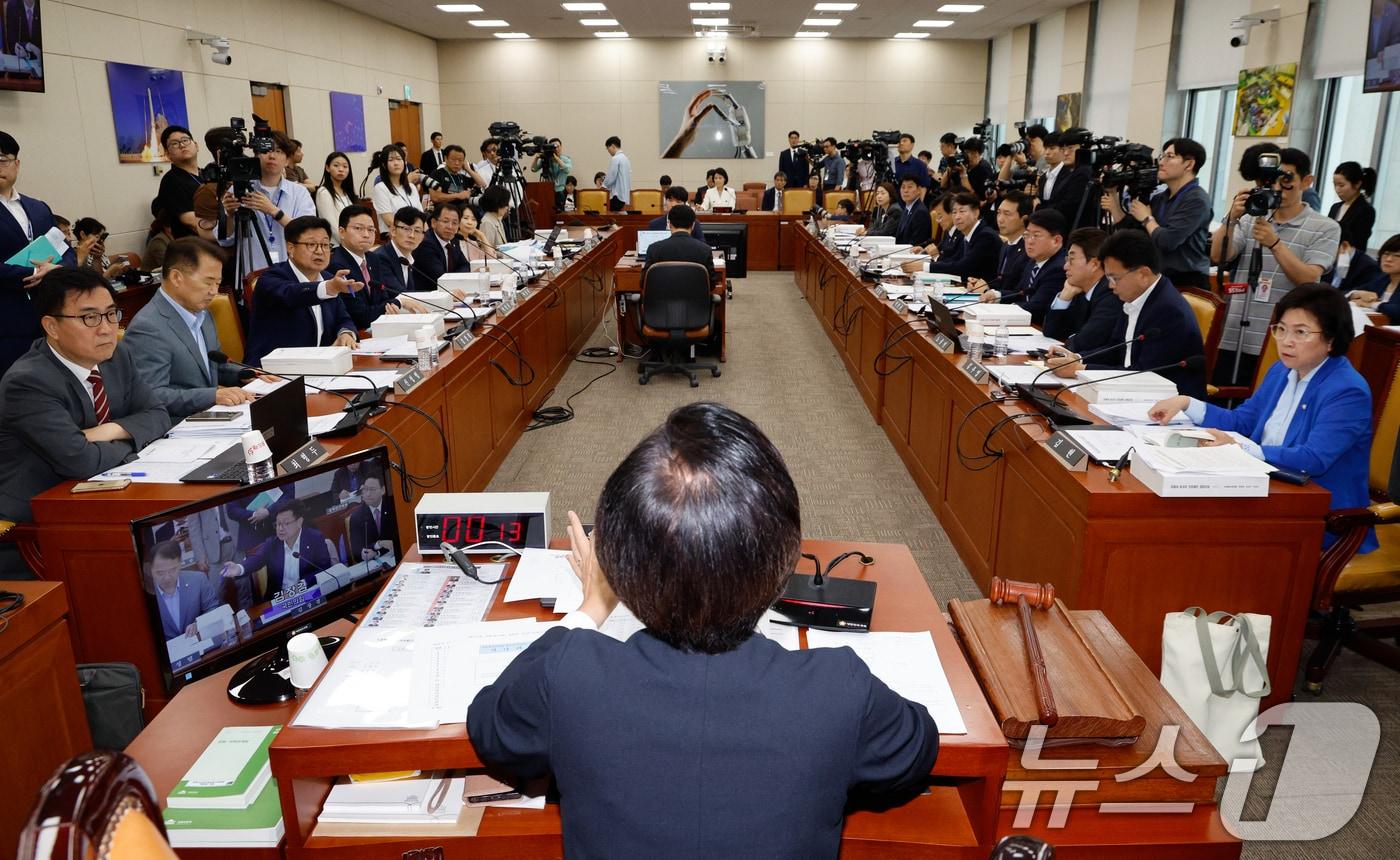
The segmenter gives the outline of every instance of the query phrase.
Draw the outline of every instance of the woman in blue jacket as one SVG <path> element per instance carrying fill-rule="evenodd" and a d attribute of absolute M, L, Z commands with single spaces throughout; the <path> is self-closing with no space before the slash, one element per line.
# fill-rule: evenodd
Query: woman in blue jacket
<path fill-rule="evenodd" d="M 1151 419 L 1164 423 L 1183 410 L 1199 426 L 1210 429 L 1214 438 L 1206 445 L 1236 444 L 1238 440 L 1227 431 L 1235 431 L 1247 438 L 1241 443 L 1251 454 L 1281 468 L 1304 473 L 1332 493 L 1332 509 L 1365 507 L 1369 504 L 1368 477 L 1371 442 L 1372 401 L 1369 386 L 1345 357 L 1354 335 L 1348 302 L 1337 289 L 1324 284 L 1297 286 L 1276 304 L 1271 332 L 1277 343 L 1280 359 L 1268 371 L 1254 395 L 1232 411 L 1183 396 L 1167 398 L 1149 409 Z M 1372 532 L 1360 547 L 1361 554 L 1375 550 L 1378 542 Z M 1336 536 L 1327 534 L 1324 545 L 1330 545 Z"/>

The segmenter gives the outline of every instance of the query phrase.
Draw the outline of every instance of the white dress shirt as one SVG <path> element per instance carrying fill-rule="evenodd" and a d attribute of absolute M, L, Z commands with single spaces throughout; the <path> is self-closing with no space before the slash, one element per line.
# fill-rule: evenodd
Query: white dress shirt
<path fill-rule="evenodd" d="M 12 188 L 11 196 L 7 197 L 0 195 L 0 203 L 6 207 L 18 223 L 26 238 L 30 240 L 34 238 L 32 225 L 21 203 L 21 194 Z"/>
<path fill-rule="evenodd" d="M 1047 200 L 1052 196 L 1053 188 L 1059 173 L 1064 166 L 1063 162 L 1045 174 L 1045 179 L 1042 192 L 1041 200 Z"/>
<path fill-rule="evenodd" d="M 98 369 L 96 365 L 86 368 L 69 360 L 53 348 L 52 344 L 48 344 L 49 348 L 54 355 L 79 381 L 83 388 L 87 392 L 90 399 L 94 399 L 93 389 L 88 380 L 89 374 Z"/>
<path fill-rule="evenodd" d="M 1123 311 L 1128 317 L 1125 340 L 1130 341 L 1125 348 L 1123 368 L 1130 368 L 1132 361 L 1132 352 L 1133 346 L 1130 340 L 1135 337 L 1137 322 L 1143 307 L 1154 290 L 1160 282 L 1160 274 L 1155 281 L 1137 298 L 1124 304 Z"/>
<path fill-rule="evenodd" d="M 701 204 L 704 211 L 712 211 L 717 207 L 727 207 L 733 209 L 736 205 L 736 196 L 733 188 L 727 186 L 721 191 L 713 187 L 707 189 Z"/>
<path fill-rule="evenodd" d="M 318 283 L 317 292 L 318 299 L 327 300 L 332 297 L 327 288 L 327 282 L 318 278 L 309 277 L 294 264 L 290 264 L 292 269 L 301 283 Z M 324 326 L 321 309 L 318 303 L 310 308 L 316 327 L 316 345 L 320 346 L 323 336 Z"/>
<path fill-rule="evenodd" d="M 284 562 L 282 583 L 278 591 L 286 591 L 300 579 L 299 565 L 301 560 L 297 557 L 299 542 L 299 534 L 290 546 L 284 543 Z"/>

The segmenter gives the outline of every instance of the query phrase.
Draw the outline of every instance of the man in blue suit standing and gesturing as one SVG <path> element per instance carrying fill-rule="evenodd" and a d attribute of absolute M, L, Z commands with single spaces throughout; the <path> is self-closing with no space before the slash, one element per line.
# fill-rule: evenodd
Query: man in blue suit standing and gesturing
<path fill-rule="evenodd" d="M 363 289 L 364 285 L 351 277 L 350 270 L 324 271 L 330 259 L 330 227 L 325 220 L 308 215 L 291 220 L 284 232 L 290 260 L 271 266 L 259 277 L 251 302 L 251 327 L 246 362 L 256 367 L 267 353 L 282 347 L 342 346 L 353 348 L 358 344 L 357 330 L 339 296 Z"/>
<path fill-rule="evenodd" d="M 31 307 L 28 291 L 38 284 L 44 274 L 60 265 L 76 266 L 76 257 L 71 249 L 66 251 L 62 259 L 35 260 L 33 265 L 11 266 L 4 262 L 55 226 L 53 215 L 48 205 L 37 199 L 20 194 L 16 188 L 20 167 L 18 142 L 9 134 L 0 130 L 0 376 L 18 359 L 28 351 L 36 339 L 44 335 L 37 312 Z"/>
<path fill-rule="evenodd" d="M 274 518 L 274 535 L 247 553 L 241 564 L 230 562 L 223 567 L 224 578 L 233 578 L 254 574 L 265 567 L 263 576 L 253 578 L 251 591 L 254 604 L 262 603 L 302 582 L 310 586 L 316 583 L 317 575 L 334 565 L 329 544 L 323 534 L 313 527 L 304 526 L 304 508 L 296 498 L 279 501 Z"/>

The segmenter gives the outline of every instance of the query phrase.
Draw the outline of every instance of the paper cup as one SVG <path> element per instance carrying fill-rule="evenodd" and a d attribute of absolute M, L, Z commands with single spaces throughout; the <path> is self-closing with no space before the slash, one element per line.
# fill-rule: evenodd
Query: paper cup
<path fill-rule="evenodd" d="M 327 658 L 316 634 L 306 632 L 292 637 L 287 644 L 291 684 L 300 689 L 307 689 L 311 688 L 327 665 Z"/>

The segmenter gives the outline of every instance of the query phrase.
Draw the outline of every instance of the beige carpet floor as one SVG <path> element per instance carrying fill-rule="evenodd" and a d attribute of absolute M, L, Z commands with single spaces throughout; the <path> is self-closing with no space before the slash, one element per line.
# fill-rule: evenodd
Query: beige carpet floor
<path fill-rule="evenodd" d="M 842 363 L 788 273 L 755 273 L 736 283 L 734 301 L 729 305 L 728 354 L 720 379 L 702 373 L 699 389 L 680 376 L 655 377 L 647 386 L 638 386 L 634 363 L 628 362 L 572 399 L 576 417 L 570 422 L 524 434 L 492 480 L 491 491 L 546 490 L 552 492 L 552 534 L 562 534 L 568 509 L 589 520 L 603 482 L 627 451 L 677 406 L 700 400 L 721 401 L 753 419 L 773 440 L 786 459 L 800 493 L 806 537 L 906 543 L 910 547 L 932 591 L 941 600 L 982 596 L 898 457 L 860 399 Z M 1343 653 L 1333 670 L 1321 701 L 1361 702 L 1375 711 L 1381 722 L 1381 744 L 1360 811 L 1345 828 L 1326 840 L 1308 843 L 1255 843 L 1245 847 L 1245 858 L 1400 858 L 1400 760 L 1400 676 L 1351 653 Z M 1275 729 L 1265 739 L 1271 765 L 1257 777 L 1244 818 L 1264 818 L 1288 741 L 1286 732 Z M 609 359 L 598 365 L 575 361 L 548 402 L 555 406 L 610 367 Z M 609 318 L 593 335 L 591 346 L 610 344 L 613 322 Z M 1302 692 L 1298 701 L 1317 701 Z"/>

